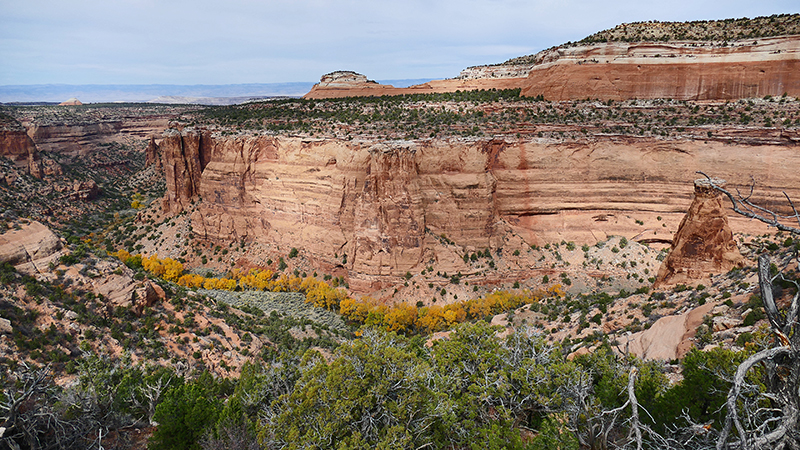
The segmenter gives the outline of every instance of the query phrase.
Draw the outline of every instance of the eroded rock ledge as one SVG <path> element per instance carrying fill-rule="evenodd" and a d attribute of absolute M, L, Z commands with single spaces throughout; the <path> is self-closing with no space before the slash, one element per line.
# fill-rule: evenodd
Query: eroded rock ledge
<path fill-rule="evenodd" d="M 635 214 L 683 214 L 690 201 L 695 170 L 712 170 L 715 175 L 732 180 L 752 173 L 767 192 L 780 192 L 772 187 L 788 187 L 793 198 L 800 196 L 794 187 L 800 156 L 793 145 L 759 144 L 739 145 L 714 141 L 635 139 L 598 139 L 565 143 L 542 140 L 463 139 L 406 141 L 357 141 L 252 135 L 221 136 L 202 129 L 169 130 L 158 145 L 168 185 L 162 209 L 175 215 L 194 203 L 191 222 L 195 236 L 212 241 L 265 243 L 287 250 L 294 246 L 326 268 L 337 268 L 349 272 L 352 285 L 379 289 L 387 279 L 395 281 L 408 271 L 416 272 L 433 263 L 442 268 L 461 258 L 447 242 L 464 249 L 500 249 L 511 235 L 529 245 L 568 239 L 592 243 L 611 234 L 634 235 L 618 218 Z M 667 229 L 646 229 L 639 236 L 660 237 Z"/>

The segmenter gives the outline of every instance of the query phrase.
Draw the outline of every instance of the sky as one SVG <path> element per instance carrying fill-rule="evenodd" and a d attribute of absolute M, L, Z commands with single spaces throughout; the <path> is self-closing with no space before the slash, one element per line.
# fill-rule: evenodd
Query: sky
<path fill-rule="evenodd" d="M 334 70 L 353 70 L 375 80 L 451 78 L 468 66 L 502 62 L 513 57 L 527 55 L 626 22 L 651 20 L 678 21 L 735 18 L 800 12 L 800 0 L 651 1 L 643 0 L 403 0 L 287 0 L 0 0 L 0 85 L 69 84 L 218 84 L 312 82 Z"/>

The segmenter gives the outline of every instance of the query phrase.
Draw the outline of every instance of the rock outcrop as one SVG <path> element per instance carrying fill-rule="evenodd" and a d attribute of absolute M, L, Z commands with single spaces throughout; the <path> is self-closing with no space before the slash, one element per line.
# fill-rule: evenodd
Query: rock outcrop
<path fill-rule="evenodd" d="M 0 334 L 4 334 L 11 335 L 13 334 L 13 328 L 12 324 L 10 320 L 4 318 L 0 318 Z"/>
<path fill-rule="evenodd" d="M 163 210 L 175 213 L 182 211 L 196 198 L 199 193 L 200 178 L 203 171 L 211 157 L 212 144 L 209 132 L 202 132 L 191 130 L 182 133 L 175 130 L 170 130 L 165 134 L 160 147 L 161 151 L 167 189 L 163 202 Z"/>
<path fill-rule="evenodd" d="M 693 339 L 699 325 L 703 323 L 703 318 L 714 306 L 710 302 L 682 314 L 663 317 L 659 319 L 648 329 L 621 338 L 619 349 L 624 352 L 629 352 L 643 359 L 669 361 L 680 359 L 694 346 Z"/>
<path fill-rule="evenodd" d="M 59 106 L 79 106 L 84 104 L 81 101 L 74 97 L 71 98 L 63 102 L 59 103 Z"/>
<path fill-rule="evenodd" d="M 461 71 L 456 78 L 464 80 L 469 79 L 510 79 L 525 78 L 533 67 L 533 64 L 498 64 L 500 65 L 477 66 L 469 67 Z"/>
<path fill-rule="evenodd" d="M 695 171 L 714 167 L 717 175 L 732 178 L 750 172 L 767 186 L 787 186 L 791 196 L 800 196 L 793 184 L 800 158 L 795 146 L 764 144 L 739 145 L 712 141 L 660 141 L 652 139 L 602 139 L 560 145 L 546 140 L 465 139 L 379 142 L 246 135 L 222 136 L 198 129 L 167 132 L 160 144 L 167 184 L 163 205 L 165 212 L 177 214 L 195 202 L 191 220 L 194 235 L 215 242 L 258 242 L 285 251 L 294 246 L 327 269 L 338 267 L 351 273 L 351 286 L 379 286 L 383 280 L 419 270 L 432 262 L 454 262 L 446 270 L 461 271 L 459 249 L 499 248 L 510 232 L 529 245 L 568 239 L 591 244 L 612 234 L 651 235 L 663 229 L 654 216 L 683 213 L 692 193 L 684 180 L 693 178 Z M 648 213 L 659 229 L 624 229 L 624 221 L 612 217 L 636 214 L 645 219 Z"/>
<path fill-rule="evenodd" d="M 155 136 L 151 136 L 148 145 L 145 150 L 145 165 L 148 166 L 155 165 L 156 170 L 161 170 L 162 166 L 161 165 L 162 161 L 161 156 L 160 149 L 158 145 L 155 140 Z"/>
<path fill-rule="evenodd" d="M 367 79 L 367 77 L 352 71 L 336 71 L 322 76 L 319 84 L 323 87 L 331 87 L 329 88 L 344 87 L 359 86 L 367 84 L 377 84 L 375 81 Z"/>
<path fill-rule="evenodd" d="M 96 294 L 101 295 L 113 306 L 121 306 L 127 308 L 134 308 L 140 315 L 145 307 L 149 307 L 153 305 L 158 301 L 163 299 L 163 290 L 149 281 L 135 281 L 132 277 L 133 273 L 127 273 L 124 270 L 122 274 L 111 273 L 92 281 L 93 285 L 93 290 Z"/>
<path fill-rule="evenodd" d="M 7 262 L 14 266 L 18 271 L 33 275 L 47 269 L 49 263 L 55 261 L 61 254 L 62 242 L 48 227 L 39 222 L 31 221 L 27 223 L 19 223 L 17 228 L 11 229 L 0 235 L 0 262 Z"/>
<path fill-rule="evenodd" d="M 4 157 L 9 159 L 14 162 L 17 167 L 24 168 L 31 176 L 42 179 L 43 173 L 42 161 L 37 148 L 33 141 L 26 133 L 25 128 L 15 122 L 0 123 L 0 157 Z"/>
<path fill-rule="evenodd" d="M 685 284 L 708 280 L 710 275 L 724 273 L 735 267 L 741 266 L 743 258 L 738 249 L 727 220 L 728 210 L 723 203 L 723 196 L 712 187 L 707 179 L 695 180 L 695 197 L 674 238 L 670 252 L 658 271 L 656 286 L 660 287 L 677 284 Z M 716 185 L 724 185 L 724 180 L 715 180 Z"/>
<path fill-rule="evenodd" d="M 72 183 L 71 191 L 67 193 L 73 198 L 77 200 L 87 201 L 95 199 L 100 194 L 100 190 L 97 184 L 94 180 L 80 181 L 77 180 Z"/>

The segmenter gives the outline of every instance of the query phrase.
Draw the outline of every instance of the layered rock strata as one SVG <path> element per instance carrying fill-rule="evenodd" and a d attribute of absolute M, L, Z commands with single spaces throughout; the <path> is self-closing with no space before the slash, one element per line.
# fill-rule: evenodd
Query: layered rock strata
<path fill-rule="evenodd" d="M 716 175 L 734 179 L 746 173 L 756 176 L 765 193 L 787 186 L 789 194 L 798 198 L 795 167 L 800 167 L 800 156 L 793 145 L 756 144 L 741 145 L 712 141 L 662 141 L 651 139 L 611 139 L 561 143 L 541 139 L 523 140 L 466 139 L 380 142 L 310 139 L 256 135 L 220 136 L 201 130 L 168 131 L 159 144 L 167 181 L 164 210 L 174 215 L 196 202 L 191 221 L 195 235 L 212 241 L 264 243 L 286 251 L 293 246 L 326 267 L 339 267 L 364 286 L 379 287 L 383 281 L 419 270 L 429 264 L 461 259 L 460 250 L 499 248 L 511 233 L 529 245 L 568 239 L 591 244 L 613 233 L 633 236 L 618 219 L 637 214 L 681 214 L 692 195 L 685 180 L 694 178 L 694 171 L 713 168 Z M 661 228 L 637 230 L 640 236 L 654 236 Z"/>
<path fill-rule="evenodd" d="M 453 92 L 457 90 L 504 89 L 520 88 L 523 96 L 534 97 L 541 96 L 550 101 L 573 100 L 591 98 L 611 100 L 669 98 L 684 100 L 719 100 L 788 95 L 800 98 L 800 35 L 747 40 L 715 45 L 702 41 L 668 42 L 615 42 L 556 47 L 527 58 L 520 58 L 526 63 L 470 67 L 454 79 L 438 80 L 406 88 L 397 88 L 368 81 L 365 76 L 348 71 L 325 75 L 304 98 L 330 98 Z"/>
<path fill-rule="evenodd" d="M 800 35 L 735 42 L 727 46 L 711 46 L 706 43 L 692 42 L 660 43 L 634 43 L 616 42 L 552 49 L 541 57 L 541 63 L 534 65 L 522 86 L 522 95 L 531 97 L 540 95 L 549 100 L 572 100 L 590 98 L 609 100 L 668 98 L 684 100 L 733 99 L 783 95 L 800 96 Z"/>
<path fill-rule="evenodd" d="M 691 283 L 708 279 L 709 275 L 724 273 L 735 267 L 740 267 L 744 260 L 738 249 L 727 219 L 728 211 L 721 194 L 712 187 L 708 179 L 700 179 L 695 181 L 694 199 L 676 234 L 669 254 L 659 269 L 656 286 L 660 287 L 682 283 Z M 724 180 L 713 180 L 718 185 L 724 185 Z"/>
<path fill-rule="evenodd" d="M 302 97 L 308 99 L 318 99 L 373 96 L 423 94 L 451 92 L 469 90 L 510 89 L 521 88 L 524 80 L 524 74 L 517 77 L 489 77 L 489 78 L 470 76 L 472 72 L 462 78 L 442 80 L 435 80 L 425 83 L 404 88 L 398 88 L 391 85 L 385 85 L 367 80 L 366 76 L 347 71 L 324 75 L 320 82 L 312 87 L 311 91 Z M 345 74 L 340 76 L 335 74 Z"/>
<path fill-rule="evenodd" d="M 42 161 L 36 146 L 33 141 L 26 133 L 25 128 L 17 124 L 12 124 L 8 123 L 4 127 L 0 128 L 0 157 L 4 157 L 9 159 L 15 163 L 15 165 L 26 170 L 30 175 L 41 179 L 43 175 L 43 170 Z"/>
<path fill-rule="evenodd" d="M 100 144 L 118 141 L 121 137 L 132 138 L 148 138 L 155 134 L 160 134 L 168 125 L 168 118 L 154 118 L 152 119 L 134 119 L 81 124 L 61 124 L 45 125 L 33 123 L 23 123 L 27 129 L 27 134 L 36 145 L 40 151 L 83 156 L 91 152 Z"/>
<path fill-rule="evenodd" d="M 466 68 L 460 72 L 456 79 L 504 79 L 525 78 L 534 65 L 530 64 L 500 64 L 498 65 L 476 66 Z"/>

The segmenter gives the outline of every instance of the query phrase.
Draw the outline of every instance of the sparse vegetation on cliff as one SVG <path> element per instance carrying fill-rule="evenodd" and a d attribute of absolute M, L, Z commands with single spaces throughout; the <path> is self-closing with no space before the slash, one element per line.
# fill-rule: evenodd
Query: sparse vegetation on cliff
<path fill-rule="evenodd" d="M 518 90 L 503 91 L 483 91 L 386 97 L 368 97 L 322 100 L 308 100 L 296 99 L 205 109 L 189 121 L 188 125 L 210 127 L 222 133 L 250 131 L 345 139 L 404 139 L 421 140 L 437 138 L 502 136 L 511 139 L 546 138 L 560 140 L 580 140 L 609 135 L 620 135 L 646 137 L 707 139 L 715 136 L 710 127 L 735 126 L 800 129 L 800 103 L 788 97 L 741 100 L 733 102 L 698 102 L 663 99 L 600 102 L 596 100 L 549 102 L 541 99 L 520 97 Z"/>
<path fill-rule="evenodd" d="M 747 18 L 701 21 L 677 22 L 660 22 L 656 21 L 627 23 L 591 35 L 579 41 L 580 44 L 620 41 L 625 42 L 658 42 L 681 41 L 713 41 L 723 45 L 732 41 L 777 36 L 796 35 L 800 34 L 800 14 L 776 14 L 776 15 Z"/>
<path fill-rule="evenodd" d="M 545 54 L 558 48 L 609 42 L 627 42 L 631 43 L 644 42 L 687 42 L 691 45 L 728 46 L 742 40 L 752 40 L 761 38 L 796 35 L 800 34 L 800 14 L 776 14 L 776 15 L 747 18 L 701 21 L 675 22 L 646 21 L 620 24 L 613 28 L 597 32 L 575 42 L 569 42 L 536 54 L 512 58 L 502 63 L 502 65 L 514 65 L 531 66 L 540 61 Z"/>

